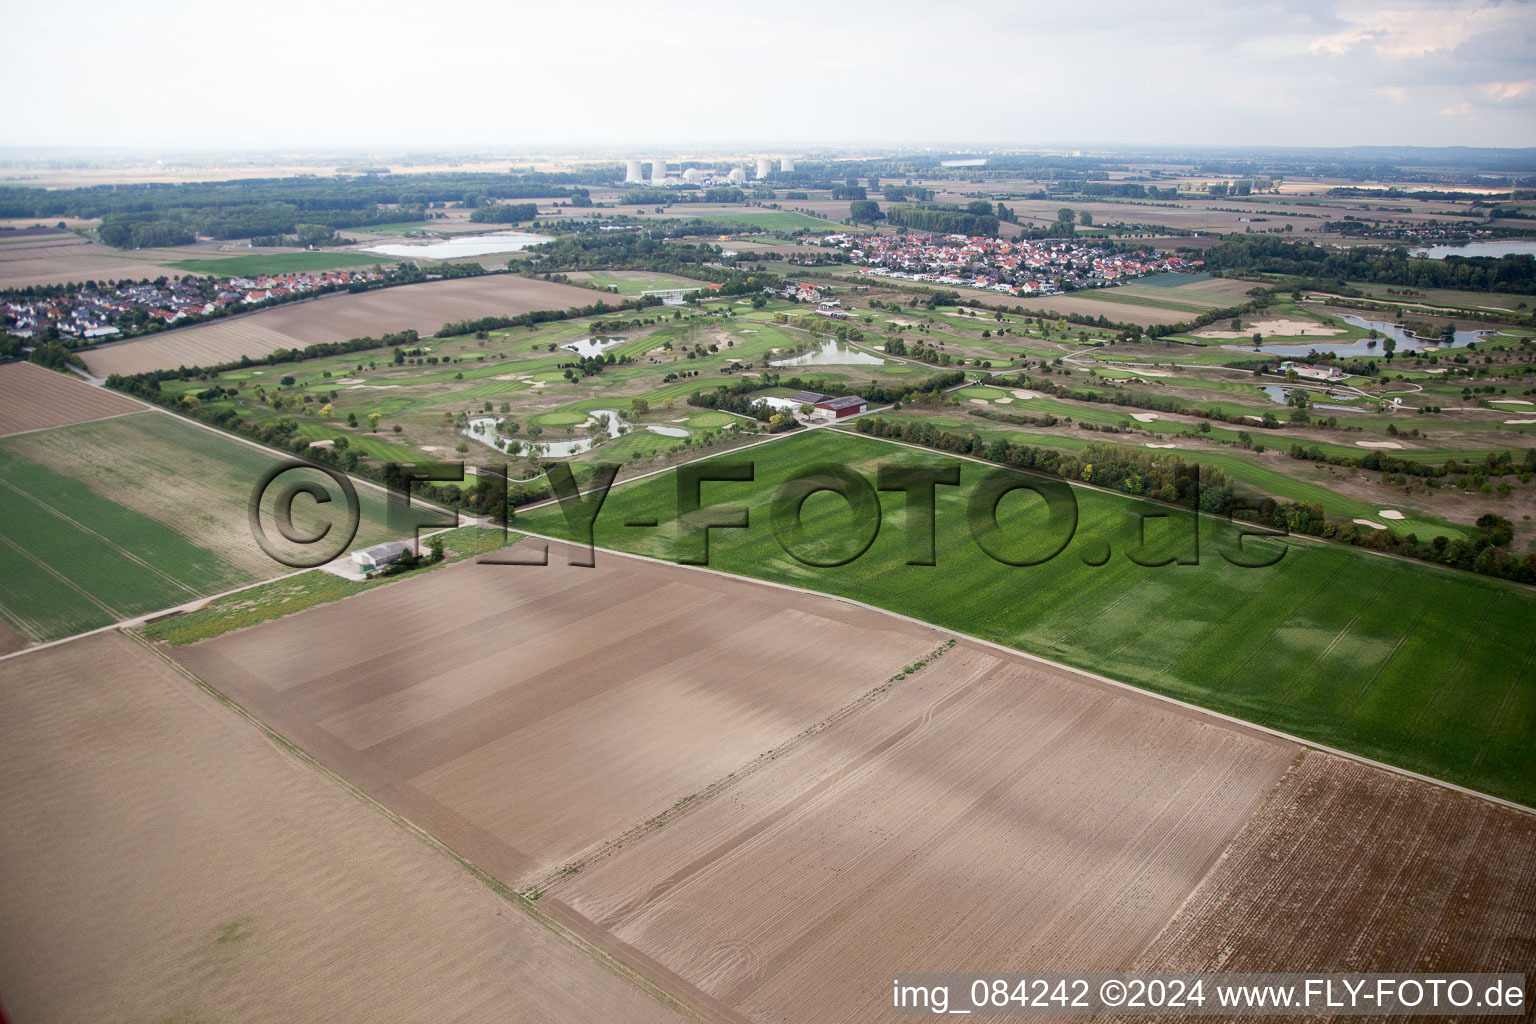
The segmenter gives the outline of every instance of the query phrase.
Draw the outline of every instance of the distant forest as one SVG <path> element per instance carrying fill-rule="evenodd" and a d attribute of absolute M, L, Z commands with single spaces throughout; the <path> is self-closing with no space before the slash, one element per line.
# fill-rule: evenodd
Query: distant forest
<path fill-rule="evenodd" d="M 1536 295 L 1536 259 L 1529 255 L 1512 255 L 1500 257 L 1451 257 L 1442 260 L 1410 257 L 1406 248 L 1397 246 L 1382 248 L 1360 246 L 1349 249 L 1324 248 L 1309 242 L 1292 242 L 1269 236 L 1230 236 L 1210 248 L 1204 256 L 1208 268 L 1284 275 L 1317 280 L 1342 282 L 1348 280 L 1426 288 L 1446 288 Z"/>
<path fill-rule="evenodd" d="M 474 208 L 507 199 L 586 197 L 585 186 L 617 183 L 622 171 L 616 166 L 579 173 L 490 174 L 486 173 L 374 174 L 328 178 L 300 177 L 199 183 L 110 185 L 56 190 L 16 187 L 0 187 L 0 218 L 51 220 L 66 217 L 101 218 L 100 238 L 107 244 L 123 248 L 188 244 L 198 235 L 221 239 L 276 236 L 300 233 L 301 226 L 329 231 L 417 219 L 434 204 L 463 203 Z"/>

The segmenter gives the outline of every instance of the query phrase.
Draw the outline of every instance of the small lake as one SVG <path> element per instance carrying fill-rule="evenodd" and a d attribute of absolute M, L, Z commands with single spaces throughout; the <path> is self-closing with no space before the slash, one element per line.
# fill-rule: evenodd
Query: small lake
<path fill-rule="evenodd" d="M 689 431 L 680 427 L 648 425 L 646 429 L 651 432 L 660 435 L 670 437 L 685 437 L 689 436 Z"/>
<path fill-rule="evenodd" d="M 613 337 L 604 337 L 600 338 L 588 337 L 561 345 L 560 348 L 577 354 L 584 358 L 599 356 L 609 348 L 628 340 L 627 338 Z"/>
<path fill-rule="evenodd" d="M 795 357 L 770 361 L 770 365 L 777 366 L 831 365 L 884 365 L 883 359 L 848 345 L 834 341 L 828 341 L 811 351 Z"/>
<path fill-rule="evenodd" d="M 365 248 L 360 251 L 415 259 L 447 259 L 471 257 L 519 251 L 530 246 L 553 240 L 548 237 L 522 233 L 495 234 L 462 236 L 418 244 L 392 243 Z"/>
<path fill-rule="evenodd" d="M 459 432 L 497 451 L 502 451 L 504 442 L 510 440 L 521 443 L 523 454 L 536 455 L 548 458 L 563 458 L 583 453 L 594 447 L 596 439 L 590 436 L 577 437 L 569 440 L 546 441 L 521 437 L 508 438 L 496 432 L 496 424 L 501 417 L 481 417 L 469 421 L 468 427 Z M 590 417 L 606 417 L 608 437 L 618 437 L 623 429 L 616 410 L 593 410 Z M 582 431 L 585 427 L 579 426 L 577 430 Z"/>
<path fill-rule="evenodd" d="M 1302 343 L 1261 345 L 1257 351 L 1293 359 L 1304 359 L 1308 351 L 1333 354 L 1337 356 L 1386 356 L 1381 342 L 1388 336 L 1397 341 L 1396 356 L 1401 356 L 1410 351 L 1434 352 L 1462 347 L 1482 339 L 1487 331 L 1456 331 L 1453 343 L 1446 345 L 1413 337 L 1394 323 L 1370 320 L 1347 314 L 1337 317 L 1352 326 L 1368 330 L 1374 328 L 1382 337 L 1374 340 L 1362 339 L 1351 342 L 1329 342 L 1323 339 Z M 1225 345 L 1224 348 L 1250 352 L 1255 351 L 1251 345 Z"/>
<path fill-rule="evenodd" d="M 1499 257 L 1507 255 L 1536 255 L 1536 241 L 1528 240 L 1513 240 L 1507 241 L 1485 240 L 1469 242 L 1463 245 L 1438 245 L 1411 250 L 1412 255 L 1444 260 L 1449 256 L 1474 257 Z"/>

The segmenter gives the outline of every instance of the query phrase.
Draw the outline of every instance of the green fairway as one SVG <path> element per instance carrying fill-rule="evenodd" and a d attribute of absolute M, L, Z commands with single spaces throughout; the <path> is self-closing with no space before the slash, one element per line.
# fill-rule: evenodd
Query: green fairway
<path fill-rule="evenodd" d="M 846 467 L 873 481 L 879 464 L 943 466 L 957 459 L 820 429 L 704 465 L 751 460 L 754 481 L 703 483 L 705 511 L 748 507 L 750 528 L 713 530 L 709 564 L 717 569 L 847 596 L 1119 679 L 1235 716 L 1526 803 L 1536 803 L 1536 671 L 1536 595 L 1526 588 L 1334 545 L 1306 540 L 1245 542 L 1244 549 L 1263 552 L 1283 543 L 1285 556 L 1271 568 L 1238 568 L 1224 560 L 1235 529 L 1215 519 L 1201 519 L 1199 564 L 1146 567 L 1132 561 L 1139 512 L 1168 511 L 1121 495 L 1074 487 L 1079 527 L 1060 554 L 1036 566 L 1005 566 L 983 552 L 967 526 L 966 501 L 979 480 L 1002 469 L 964 461 L 960 487 L 938 486 L 936 566 L 909 565 L 903 494 L 881 493 L 882 524 L 868 551 L 835 569 L 808 566 L 784 554 L 770 524 L 769 501 L 780 484 L 810 466 Z M 673 472 L 618 488 L 609 495 L 596 522 L 597 544 L 673 560 L 698 556 L 701 542 L 694 531 L 680 538 Z M 813 559 L 848 554 L 857 526 L 844 499 L 822 492 L 805 502 L 800 552 Z M 998 504 L 1001 534 L 1016 560 L 1047 551 L 1041 500 L 1021 491 Z M 1174 510 L 1171 517 L 1147 521 L 1143 562 L 1187 550 L 1191 516 Z M 571 536 L 561 511 L 552 506 L 526 514 L 518 521 L 535 532 Z M 660 525 L 648 530 L 624 525 L 654 518 Z"/>
<path fill-rule="evenodd" d="M 393 258 L 374 254 L 354 254 L 323 252 L 296 252 L 298 253 L 257 254 L 220 259 L 183 260 L 168 265 L 193 273 L 218 277 L 233 277 L 266 275 L 345 268 L 364 267 L 394 262 Z"/>

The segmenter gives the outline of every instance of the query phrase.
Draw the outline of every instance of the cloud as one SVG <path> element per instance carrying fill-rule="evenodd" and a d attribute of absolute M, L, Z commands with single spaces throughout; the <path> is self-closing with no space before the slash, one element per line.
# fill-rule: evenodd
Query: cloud
<path fill-rule="evenodd" d="M 1491 100 L 1497 103 L 1505 102 L 1536 94 L 1536 79 L 1528 79 L 1523 81 L 1503 82 L 1490 82 L 1478 84 L 1477 88 Z"/>
<path fill-rule="evenodd" d="M 1402 86 L 1384 86 L 1373 89 L 1373 92 L 1378 95 L 1397 103 L 1407 102 L 1408 96 L 1406 88 Z"/>
<path fill-rule="evenodd" d="M 1402 61 L 1457 49 L 1481 35 L 1516 29 L 1522 22 L 1529 26 L 1530 16 L 1528 5 L 1493 3 L 1483 0 L 1456 4 L 1381 8 L 1339 13 L 1345 27 L 1314 39 L 1308 46 L 1309 53 L 1341 56 L 1360 50 L 1391 60 Z"/>

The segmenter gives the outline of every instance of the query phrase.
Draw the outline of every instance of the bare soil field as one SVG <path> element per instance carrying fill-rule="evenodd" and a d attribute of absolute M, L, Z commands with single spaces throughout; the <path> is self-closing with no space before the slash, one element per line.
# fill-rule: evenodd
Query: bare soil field
<path fill-rule="evenodd" d="M 8 824 L 0 842 L 0 989 L 12 1020 L 34 1022 L 108 1021 L 581 1020 L 659 1021 L 677 1019 L 663 1003 L 497 895 L 452 859 L 282 747 L 137 642 L 110 632 L 0 662 L 0 810 Z"/>
<path fill-rule="evenodd" d="M 543 900 L 560 901 L 753 1020 L 857 1021 L 881 1015 L 893 970 L 1114 970 L 1129 962 L 1177 908 L 1294 758 L 1295 746 L 1128 693 L 1088 683 L 1070 672 L 963 642 L 857 712 L 740 773 L 720 794 L 574 874 L 555 880 Z"/>
<path fill-rule="evenodd" d="M 1311 970 L 1342 972 L 1530 971 L 1536 960 L 1536 816 L 1324 753 L 1307 752 L 1233 844 L 1226 857 L 1137 962 L 1136 970 L 1164 972 Z"/>
<path fill-rule="evenodd" d="M 89 280 L 137 279 L 182 273 L 166 264 L 196 254 L 189 249 L 167 249 L 123 252 L 72 234 L 55 234 L 42 236 L 0 237 L 0 289 Z"/>
<path fill-rule="evenodd" d="M 381 289 L 360 294 L 336 294 L 262 310 L 251 314 L 83 351 L 88 368 L 99 376 L 138 373 L 156 369 L 215 364 L 239 359 L 242 354 L 256 359 L 281 348 L 292 348 L 414 329 L 427 336 L 452 320 L 590 305 L 604 296 L 588 289 L 502 274 Z"/>
<path fill-rule="evenodd" d="M 568 567 L 564 545 L 551 545 L 549 567 L 460 564 L 306 613 L 173 650 L 178 661 L 248 707 L 354 783 L 384 799 L 502 880 L 516 885 L 578 859 L 611 836 L 674 805 L 876 686 L 943 641 L 939 632 L 829 599 L 600 552 L 595 568 Z M 509 550 L 521 558 L 541 546 L 526 542 Z"/>
<path fill-rule="evenodd" d="M 174 651 L 172 656 L 328 765 L 511 886 L 541 891 L 538 907 L 708 1013 L 767 1019 L 866 1019 L 883 1005 L 887 971 L 1028 963 L 1044 970 L 1125 966 L 1159 931 L 1296 757 L 1295 745 L 1091 681 L 1069 671 L 964 642 L 882 691 L 895 674 L 943 643 L 938 631 L 811 595 L 599 553 L 595 570 L 564 566 L 566 547 L 552 544 L 549 567 L 457 565 L 420 579 Z"/>
<path fill-rule="evenodd" d="M 144 409 L 144 405 L 134 399 L 90 385 L 77 378 L 27 363 L 0 364 L 0 436 L 93 420 Z"/>

